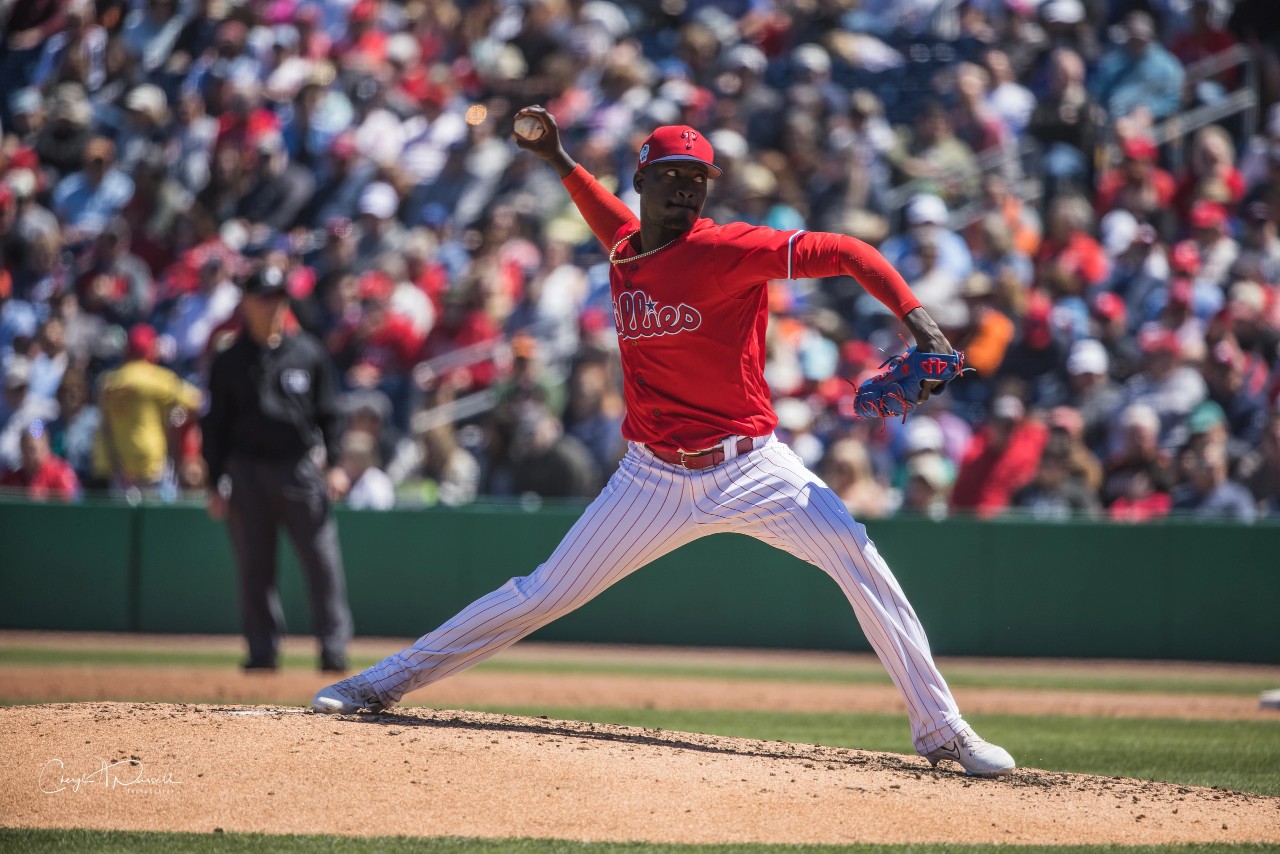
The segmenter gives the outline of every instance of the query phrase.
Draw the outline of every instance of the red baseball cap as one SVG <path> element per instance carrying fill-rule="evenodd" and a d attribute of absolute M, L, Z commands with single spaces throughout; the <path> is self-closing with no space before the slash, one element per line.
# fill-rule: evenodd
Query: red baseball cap
<path fill-rule="evenodd" d="M 1227 217 L 1225 209 L 1221 204 L 1205 200 L 1199 200 L 1192 206 L 1189 217 L 1191 226 L 1197 229 L 1219 229 L 1225 224 Z"/>
<path fill-rule="evenodd" d="M 658 127 L 640 149 L 637 169 L 641 170 L 652 163 L 664 161 L 692 161 L 702 163 L 708 167 L 710 178 L 721 177 L 722 171 L 713 164 L 714 152 L 711 145 L 702 134 L 689 126 L 680 125 Z"/>
<path fill-rule="evenodd" d="M 1109 292 L 1102 292 L 1095 298 L 1093 307 L 1095 312 L 1101 317 L 1108 320 L 1124 320 L 1128 314 L 1124 300 L 1116 294 Z"/>
<path fill-rule="evenodd" d="M 1174 271 L 1191 275 L 1197 275 L 1202 267 L 1198 248 L 1193 241 L 1187 240 L 1175 244 L 1172 250 L 1170 262 Z"/>
<path fill-rule="evenodd" d="M 1147 162 L 1154 162 L 1158 154 L 1158 149 L 1154 141 L 1146 137 L 1134 137 L 1125 141 L 1122 146 L 1122 150 L 1125 157 L 1130 159 Z"/>
<path fill-rule="evenodd" d="M 379 12 L 379 3 L 375 0 L 359 0 L 350 10 L 348 16 L 349 23 L 371 23 L 377 19 Z"/>
<path fill-rule="evenodd" d="M 380 270 L 371 270 L 361 275 L 358 280 L 358 295 L 361 300 L 384 302 L 390 298 L 396 286 L 390 276 Z"/>
<path fill-rule="evenodd" d="M 139 323 L 132 326 L 128 333 L 126 352 L 126 360 L 144 359 L 153 362 L 157 357 L 157 334 L 155 328 L 145 323 Z"/>
<path fill-rule="evenodd" d="M 1176 331 L 1153 325 L 1140 331 L 1138 338 L 1140 348 L 1144 353 L 1165 352 L 1179 353 L 1181 346 Z"/>

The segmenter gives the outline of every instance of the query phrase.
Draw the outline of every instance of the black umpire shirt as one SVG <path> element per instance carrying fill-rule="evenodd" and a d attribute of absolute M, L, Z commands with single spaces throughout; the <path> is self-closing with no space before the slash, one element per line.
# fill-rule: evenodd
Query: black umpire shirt
<path fill-rule="evenodd" d="M 278 348 L 263 347 L 242 330 L 234 343 L 214 359 L 210 370 L 208 411 L 202 420 L 203 452 L 208 468 L 209 483 L 214 486 L 225 471 L 226 458 L 232 454 L 273 461 L 301 460 L 317 443 L 324 446 L 330 467 L 339 459 L 338 429 L 333 370 L 327 355 L 316 338 L 304 333 L 283 336 Z"/>

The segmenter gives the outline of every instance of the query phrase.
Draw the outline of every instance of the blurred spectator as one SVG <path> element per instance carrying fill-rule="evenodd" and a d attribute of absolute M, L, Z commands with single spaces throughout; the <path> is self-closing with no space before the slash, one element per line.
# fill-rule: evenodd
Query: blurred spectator
<path fill-rule="evenodd" d="M 82 307 L 122 325 L 131 325 L 150 315 L 155 299 L 152 275 L 144 262 L 131 252 L 132 232 L 124 218 L 117 217 L 108 223 L 94 242 L 93 262 L 76 279 L 75 285 Z"/>
<path fill-rule="evenodd" d="M 966 340 L 961 340 L 955 345 L 962 348 L 965 354 L 965 366 L 973 368 L 980 377 L 993 377 L 1006 357 L 1007 351 L 1016 334 L 1015 324 L 998 306 L 998 299 L 991 278 L 982 272 L 975 272 L 966 279 L 961 288 L 961 294 L 967 305 L 970 333 Z"/>
<path fill-rule="evenodd" d="M 1066 346 L 1061 336 L 1055 333 L 1051 320 L 1053 307 L 1047 296 L 1039 292 L 1033 292 L 1028 299 L 1018 337 L 1009 349 L 1000 371 L 1000 377 L 1015 378 L 1029 388 L 1028 399 L 1034 407 L 1049 407 L 1063 402 L 1066 397 L 1065 373 L 1063 369 L 1067 355 Z"/>
<path fill-rule="evenodd" d="M 1155 27 L 1151 15 L 1143 11 L 1134 11 L 1127 15 L 1122 25 L 1123 43 L 1107 52 L 1102 58 L 1090 84 L 1090 89 L 1113 119 L 1127 117 L 1138 107 L 1147 108 L 1158 121 L 1176 113 L 1180 103 L 1185 73 L 1177 59 L 1157 41 Z"/>
<path fill-rule="evenodd" d="M 134 181 L 115 167 L 115 146 L 108 138 L 98 137 L 89 141 L 84 150 L 84 169 L 68 176 L 58 183 L 54 191 L 55 212 L 67 228 L 67 234 L 72 243 L 95 236 L 105 228 L 108 222 L 120 212 L 134 195 Z"/>
<path fill-rule="evenodd" d="M 1191 26 L 1174 39 L 1170 45 L 1170 52 L 1186 67 L 1230 49 L 1238 43 L 1235 37 L 1221 26 L 1225 20 L 1215 14 L 1215 0 L 1191 0 Z M 1235 89 L 1239 79 L 1239 68 L 1233 68 L 1213 76 L 1214 82 L 1224 90 Z M 1199 81 L 1188 80 L 1188 85 Z"/>
<path fill-rule="evenodd" d="M 616 358 L 603 350 L 592 347 L 582 349 L 574 363 L 568 382 L 568 395 L 564 413 L 564 422 L 566 430 L 584 444 L 591 454 L 601 472 L 613 472 L 625 451 L 625 443 L 619 431 L 623 418 L 625 407 L 615 375 L 621 370 Z"/>
<path fill-rule="evenodd" d="M 347 496 L 347 505 L 356 510 L 386 510 L 395 506 L 395 491 L 391 479 L 377 466 L 376 443 L 374 437 L 362 431 L 349 431 L 343 436 L 340 463 L 352 484 Z"/>
<path fill-rule="evenodd" d="M 58 417 L 46 424 L 46 431 L 54 454 L 66 460 L 81 482 L 92 479 L 94 446 L 100 423 L 100 411 L 91 401 L 88 382 L 83 371 L 76 367 L 64 373 L 57 391 Z"/>
<path fill-rule="evenodd" d="M 1140 522 L 1167 514 L 1171 506 L 1169 491 L 1172 485 L 1173 474 L 1168 455 L 1159 446 L 1160 419 L 1155 410 L 1144 404 L 1131 404 L 1121 411 L 1117 425 L 1119 434 L 1115 450 L 1107 461 L 1104 472 L 1103 499 L 1110 507 L 1110 516 L 1117 521 Z"/>
<path fill-rule="evenodd" d="M 1103 469 L 1098 459 L 1084 443 L 1084 422 L 1081 413 L 1069 405 L 1052 408 L 1048 417 L 1049 434 L 1045 451 L 1065 455 L 1069 476 L 1076 481 L 1092 496 L 1097 496 L 1103 481 Z"/>
<path fill-rule="evenodd" d="M 997 515 L 1009 506 L 1013 495 L 1035 477 L 1048 432 L 1041 422 L 1026 417 L 1024 404 L 1012 395 L 1003 395 L 993 400 L 988 421 L 974 436 L 964 455 L 951 496 L 953 510 L 972 512 L 983 518 Z"/>
<path fill-rule="evenodd" d="M 913 197 L 905 209 L 904 216 L 907 230 L 886 240 L 882 246 L 882 255 L 911 282 L 925 271 L 920 249 L 926 244 L 936 251 L 934 263 L 948 271 L 950 275 L 965 278 L 974 266 L 971 254 L 963 239 L 950 230 L 947 206 L 937 195 L 921 194 Z"/>
<path fill-rule="evenodd" d="M 147 0 L 140 7 L 135 9 L 125 18 L 123 32 L 123 45 L 129 56 L 140 64 L 142 72 L 150 74 L 160 69 L 167 61 L 186 22 L 176 0 Z"/>
<path fill-rule="evenodd" d="M 1056 521 L 1067 521 L 1073 518 L 1094 518 L 1100 510 L 1096 496 L 1083 483 L 1071 476 L 1069 454 L 1059 450 L 1051 450 L 1042 454 L 1034 480 L 1014 494 L 1013 505 L 1037 520 Z"/>
<path fill-rule="evenodd" d="M 1049 91 L 1039 99 L 1032 114 L 1028 132 L 1045 147 L 1041 164 L 1046 176 L 1046 195 L 1053 199 L 1061 189 L 1072 188 L 1082 190 L 1091 183 L 1093 151 L 1104 114 L 1086 88 L 1085 65 L 1079 54 L 1067 48 L 1053 50 L 1049 60 Z"/>
<path fill-rule="evenodd" d="M 50 497 L 69 502 L 78 498 L 80 489 L 76 474 L 66 462 L 52 453 L 43 422 L 38 420 L 32 422 L 20 434 L 20 465 L 15 469 L 6 470 L 0 476 L 0 487 L 8 489 L 21 489 L 27 497 L 37 500 L 44 500 Z"/>
<path fill-rule="evenodd" d="M 1274 410 L 1268 418 L 1259 446 L 1249 452 L 1241 462 L 1239 468 L 1241 480 L 1248 488 L 1256 501 L 1262 515 L 1272 517 L 1280 516 L 1280 410 Z"/>
<path fill-rule="evenodd" d="M 1254 202 L 1246 206 L 1244 211 L 1239 255 L 1235 268 L 1250 271 L 1258 280 L 1274 283 L 1280 282 L 1280 237 L 1276 219 L 1271 216 L 1269 206 L 1263 202 Z"/>
<path fill-rule="evenodd" d="M 1257 514 L 1254 498 L 1246 488 L 1228 477 L 1228 463 L 1225 448 L 1218 444 L 1207 444 L 1193 453 L 1189 480 L 1176 486 L 1173 493 L 1173 510 L 1208 519 L 1228 519 L 1243 522 L 1253 522 Z"/>
<path fill-rule="evenodd" d="M 1196 200 L 1203 199 L 1218 202 L 1234 208 L 1244 198 L 1245 186 L 1243 175 L 1236 166 L 1235 147 L 1229 133 L 1219 125 L 1207 125 L 1196 132 L 1193 138 L 1186 171 L 1179 177 L 1175 202 L 1178 215 L 1186 218 Z"/>
<path fill-rule="evenodd" d="M 1232 459 L 1238 459 L 1261 440 L 1267 419 L 1267 403 L 1260 390 L 1250 387 L 1246 382 L 1248 359 L 1235 342 L 1228 338 L 1220 341 L 1211 348 L 1201 368 L 1207 386 L 1209 400 L 1219 408 L 1230 436 L 1228 450 Z"/>
<path fill-rule="evenodd" d="M 171 309 L 165 325 L 167 335 L 174 341 L 178 363 L 187 368 L 195 365 L 206 353 L 213 330 L 231 316 L 240 300 L 240 290 L 231 281 L 222 258 L 214 253 L 208 253 L 198 264 L 194 288 L 178 296 Z"/>
<path fill-rule="evenodd" d="M 1054 200 L 1050 207 L 1046 234 L 1036 258 L 1037 283 L 1058 295 L 1082 295 L 1088 289 L 1104 283 L 1109 271 L 1107 257 L 1099 244 L 1090 234 L 1093 224 L 1093 212 L 1087 201 L 1081 196 L 1064 196 Z"/>
<path fill-rule="evenodd" d="M 1140 332 L 1139 341 L 1143 354 L 1143 362 L 1140 371 L 1126 382 L 1124 390 L 1124 405 L 1143 404 L 1151 408 L 1160 418 L 1160 440 L 1162 445 L 1176 444 L 1178 427 L 1181 421 L 1208 394 L 1203 379 L 1195 369 L 1186 364 L 1183 358 L 1183 345 L 1175 332 L 1156 326 L 1147 326 Z"/>
<path fill-rule="evenodd" d="M 903 427 L 899 436 L 900 452 L 900 462 L 894 474 L 893 484 L 896 488 L 903 489 L 908 478 L 912 462 L 921 456 L 934 455 L 940 459 L 942 477 L 940 485 L 949 489 L 956 477 L 956 467 L 947 453 L 947 444 L 943 429 L 935 419 L 929 416 L 922 416 L 918 418 L 913 416 Z"/>
<path fill-rule="evenodd" d="M 940 196 L 946 204 L 953 207 L 976 198 L 978 187 L 978 173 L 973 151 L 967 144 L 956 136 L 952 122 L 942 104 L 935 101 L 925 105 L 917 116 L 913 132 L 905 137 L 888 156 L 903 180 L 923 182 L 928 191 Z"/>
<path fill-rule="evenodd" d="M 236 207 L 236 213 L 246 221 L 250 227 L 268 234 L 283 232 L 294 225 L 314 192 L 315 183 L 311 172 L 291 162 L 279 132 L 267 131 L 258 136 L 254 149 L 247 162 L 249 169 L 249 186 Z"/>
<path fill-rule="evenodd" d="M 361 192 L 358 205 L 359 218 L 357 222 L 356 264 L 362 266 L 371 264 L 384 253 L 398 252 L 405 244 L 406 234 L 402 226 L 394 219 L 400 202 L 393 186 L 383 182 L 375 182 L 365 186 Z"/>
<path fill-rule="evenodd" d="M 921 514 L 934 519 L 946 518 L 948 508 L 948 499 L 950 480 L 946 470 L 944 461 L 939 455 L 926 454 L 911 459 L 907 465 L 907 480 L 903 492 L 903 499 L 901 508 L 904 512 Z"/>
<path fill-rule="evenodd" d="M 975 154 L 980 155 L 1004 145 L 1008 138 L 1008 132 L 1000 118 L 989 105 L 989 95 L 991 83 L 989 71 L 974 63 L 964 62 L 958 65 L 955 71 L 955 93 L 956 105 L 951 112 L 952 125 L 957 137 Z"/>
<path fill-rule="evenodd" d="M 518 495 L 532 493 L 542 497 L 561 498 L 588 498 L 599 490 L 600 476 L 590 453 L 582 443 L 572 436 L 564 433 L 562 424 L 544 404 L 528 403 L 517 416 L 510 453 L 513 491 Z"/>
<path fill-rule="evenodd" d="M 30 375 L 29 394 L 39 398 L 54 400 L 69 362 L 65 338 L 65 329 L 60 317 L 50 317 L 39 329 L 36 344 L 36 350 L 30 361 Z"/>
<path fill-rule="evenodd" d="M 30 424 L 36 421 L 44 422 L 53 420 L 57 414 L 57 405 L 53 400 L 30 393 L 31 373 L 31 360 L 25 356 L 13 354 L 1 365 L 3 372 L 3 395 L 0 401 L 0 467 L 7 469 L 17 468 L 20 460 L 20 437 Z"/>
<path fill-rule="evenodd" d="M 1099 178 L 1095 199 L 1096 210 L 1106 214 L 1117 206 L 1144 220 L 1162 216 L 1174 200 L 1178 187 L 1172 175 L 1157 165 L 1158 149 L 1153 141 L 1146 137 L 1132 137 L 1121 144 L 1122 164 L 1106 171 Z"/>
<path fill-rule="evenodd" d="M 1188 222 L 1191 226 L 1194 243 L 1199 255 L 1199 276 L 1210 284 L 1219 285 L 1226 281 L 1228 274 L 1239 256 L 1240 247 L 1227 231 L 1228 222 L 1227 212 L 1221 203 L 1201 200 L 1194 203 L 1188 216 Z"/>
<path fill-rule="evenodd" d="M 84 165 L 87 158 L 87 146 L 94 137 L 92 122 L 92 109 L 83 87 L 79 83 L 66 82 L 58 84 L 48 102 L 48 122 L 36 138 L 35 149 L 39 162 L 53 170 L 56 175 L 65 176 L 77 172 Z"/>
<path fill-rule="evenodd" d="M 461 506 L 475 501 L 479 490 L 481 472 L 479 463 L 471 452 L 460 445 L 452 425 L 442 424 L 428 429 L 422 435 L 423 456 L 422 473 L 425 478 L 425 492 L 429 493 L 431 504 L 438 503 L 447 506 Z"/>
<path fill-rule="evenodd" d="M 1027 129 L 1037 102 L 1035 95 L 1018 81 L 1015 69 L 1004 51 L 992 48 L 984 53 L 985 68 L 991 74 L 991 87 L 987 97 L 987 105 L 1001 122 L 1007 134 L 1017 137 Z"/>
<path fill-rule="evenodd" d="M 114 487 L 121 490 L 137 488 L 146 494 L 155 493 L 174 484 L 174 460 L 181 456 L 171 442 L 172 431 L 195 417 L 203 401 L 201 390 L 182 380 L 170 370 L 157 364 L 157 336 L 153 327 L 139 323 L 130 329 L 124 365 L 104 375 L 100 383 L 99 406 L 101 413 L 96 464 L 98 472 L 109 476 Z"/>
<path fill-rule="evenodd" d="M 841 499 L 851 514 L 857 514 L 859 518 L 877 518 L 886 515 L 891 508 L 890 497 L 885 487 L 876 479 L 866 447 L 861 441 L 853 438 L 846 438 L 835 442 L 829 448 L 819 467 L 818 473 L 823 480 Z"/>
<path fill-rule="evenodd" d="M 1079 413 L 1082 429 L 1082 439 L 1086 447 L 1095 454 L 1104 454 L 1108 446 L 1108 434 L 1113 415 L 1121 406 L 1122 390 L 1109 376 L 1109 357 L 1105 348 L 1100 342 L 1092 339 L 1082 339 L 1073 343 L 1067 358 L 1066 366 L 1070 384 L 1069 404 Z"/>

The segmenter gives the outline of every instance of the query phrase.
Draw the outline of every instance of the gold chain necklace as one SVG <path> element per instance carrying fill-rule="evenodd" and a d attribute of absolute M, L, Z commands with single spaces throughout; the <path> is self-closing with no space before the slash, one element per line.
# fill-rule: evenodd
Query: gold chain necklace
<path fill-rule="evenodd" d="M 613 246 L 609 254 L 609 260 L 612 265 L 618 265 L 635 261 L 648 256 L 665 249 L 685 235 L 681 235 L 656 248 L 628 258 L 620 259 L 616 257 L 619 250 L 638 231 L 625 237 Z"/>

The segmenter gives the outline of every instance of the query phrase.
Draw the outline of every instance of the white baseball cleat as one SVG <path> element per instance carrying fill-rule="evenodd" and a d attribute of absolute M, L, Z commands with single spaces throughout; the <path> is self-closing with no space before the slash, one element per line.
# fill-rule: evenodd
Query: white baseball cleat
<path fill-rule="evenodd" d="M 992 777 L 1010 773 L 1016 766 L 1009 752 L 998 746 L 987 742 L 977 735 L 972 728 L 966 727 L 951 740 L 933 751 L 924 756 L 934 768 L 940 761 L 950 760 L 958 763 L 964 768 L 967 776 Z"/>
<path fill-rule="evenodd" d="M 361 675 L 356 675 L 333 684 L 319 691 L 313 698 L 311 705 L 314 712 L 326 714 L 352 714 L 364 709 L 374 712 L 381 712 L 395 704 L 382 701 Z"/>

